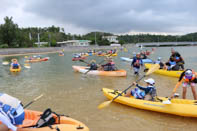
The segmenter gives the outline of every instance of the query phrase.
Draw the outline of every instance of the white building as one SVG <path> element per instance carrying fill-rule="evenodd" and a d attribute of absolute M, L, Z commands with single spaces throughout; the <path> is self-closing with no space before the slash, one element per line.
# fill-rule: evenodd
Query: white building
<path fill-rule="evenodd" d="M 34 44 L 38 46 L 41 46 L 48 45 L 48 42 L 35 42 Z"/>
<path fill-rule="evenodd" d="M 62 46 L 89 46 L 91 41 L 89 40 L 68 40 L 70 41 L 57 42 L 57 45 Z"/>
<path fill-rule="evenodd" d="M 103 36 L 102 39 L 107 39 L 109 42 L 114 43 L 118 43 L 120 41 L 117 40 L 118 36 Z"/>

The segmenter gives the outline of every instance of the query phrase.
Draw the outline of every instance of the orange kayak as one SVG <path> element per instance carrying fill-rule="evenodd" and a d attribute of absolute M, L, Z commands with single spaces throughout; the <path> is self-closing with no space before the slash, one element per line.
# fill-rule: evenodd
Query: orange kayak
<path fill-rule="evenodd" d="M 49 57 L 44 57 L 46 58 L 38 59 L 27 60 L 24 62 L 28 63 L 31 63 L 44 61 L 48 61 L 49 59 Z"/>
<path fill-rule="evenodd" d="M 91 70 L 90 72 L 89 67 L 79 66 L 72 66 L 72 67 L 74 71 L 86 74 L 94 75 L 109 76 L 117 76 L 121 77 L 122 76 L 126 76 L 126 71 L 124 70 L 108 71 L 95 70 Z"/>
<path fill-rule="evenodd" d="M 60 121 L 56 115 L 53 116 L 56 120 L 55 124 L 53 125 L 52 126 L 53 129 L 51 129 L 51 128 L 47 126 L 48 127 L 34 128 L 23 128 L 25 127 L 29 127 L 35 125 L 39 119 L 41 114 L 43 114 L 40 112 L 28 110 L 25 110 L 25 120 L 23 121 L 23 125 L 18 126 L 21 128 L 17 131 L 58 131 L 57 128 L 61 131 L 89 131 L 89 128 L 87 126 L 80 122 L 71 118 L 64 116 L 60 116 Z"/>

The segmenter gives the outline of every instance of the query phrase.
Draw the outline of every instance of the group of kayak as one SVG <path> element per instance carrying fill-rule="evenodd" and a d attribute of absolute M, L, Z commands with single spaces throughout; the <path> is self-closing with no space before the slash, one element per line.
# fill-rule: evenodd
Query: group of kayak
<path fill-rule="evenodd" d="M 195 84 L 197 83 L 197 74 L 194 70 L 190 69 L 184 69 L 184 63 L 185 63 L 181 55 L 177 52 L 172 49 L 171 52 L 172 53 L 169 59 L 166 63 L 162 63 L 160 58 L 152 64 L 145 64 L 145 67 L 149 69 L 147 73 L 143 77 L 139 79 L 126 89 L 124 91 L 120 91 L 104 88 L 102 90 L 104 94 L 110 101 L 105 102 L 99 105 L 100 109 L 108 105 L 113 101 L 133 107 L 135 107 L 141 109 L 149 110 L 159 112 L 177 115 L 182 116 L 193 117 L 197 117 L 197 96 L 195 88 Z M 172 94 L 170 94 L 168 98 L 162 97 L 157 96 L 157 91 L 155 85 L 155 80 L 151 78 L 144 80 L 147 85 L 146 87 L 142 87 L 137 83 L 146 76 L 153 72 L 161 74 L 175 77 L 179 77 L 179 79 L 172 92 Z M 144 64 L 143 63 L 141 56 L 140 58 L 140 53 L 137 53 L 135 57 L 131 60 L 131 66 L 133 67 L 134 73 L 134 74 L 138 74 L 139 72 L 140 66 Z M 188 87 L 189 88 L 191 88 L 194 100 L 190 100 L 186 99 L 186 95 Z M 182 95 L 182 99 L 177 99 L 176 97 L 180 95 L 176 93 L 177 88 L 181 87 L 181 83 L 183 88 Z M 133 86 L 137 87 L 133 89 L 129 89 Z"/>

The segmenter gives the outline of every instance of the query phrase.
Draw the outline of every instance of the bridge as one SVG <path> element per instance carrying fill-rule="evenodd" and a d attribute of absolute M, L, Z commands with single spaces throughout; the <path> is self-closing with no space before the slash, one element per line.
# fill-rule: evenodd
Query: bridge
<path fill-rule="evenodd" d="M 138 43 L 135 45 L 139 47 L 142 46 L 148 47 L 161 46 L 192 46 L 197 45 L 197 42 L 154 42 L 150 43 Z"/>

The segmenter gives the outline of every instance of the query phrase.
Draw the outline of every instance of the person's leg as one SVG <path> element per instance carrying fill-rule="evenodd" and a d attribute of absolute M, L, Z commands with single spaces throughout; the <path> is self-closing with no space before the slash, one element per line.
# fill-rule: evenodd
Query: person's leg
<path fill-rule="evenodd" d="M 197 100 L 197 97 L 195 88 L 195 84 L 193 83 L 191 83 L 191 87 L 194 99 L 195 100 Z"/>
<path fill-rule="evenodd" d="M 185 99 L 186 99 L 187 86 L 187 83 L 184 83 L 183 86 L 182 98 Z"/>

